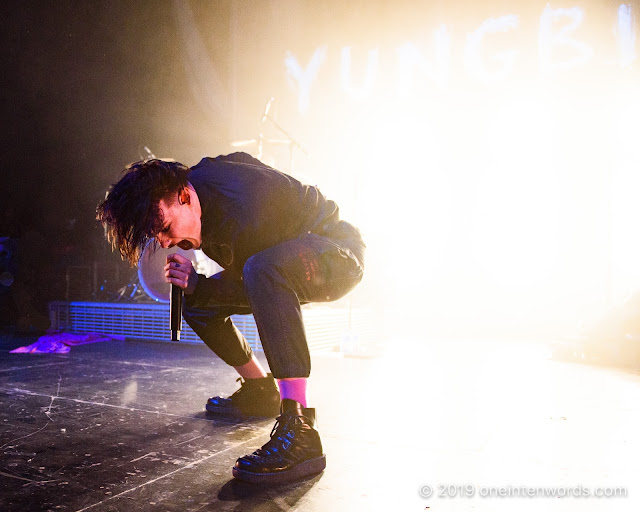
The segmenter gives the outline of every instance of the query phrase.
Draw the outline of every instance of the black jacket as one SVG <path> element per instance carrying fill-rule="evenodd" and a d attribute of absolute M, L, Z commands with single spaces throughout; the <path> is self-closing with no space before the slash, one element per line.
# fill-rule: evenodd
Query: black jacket
<path fill-rule="evenodd" d="M 246 153 L 234 153 L 229 155 L 203 159 L 189 171 L 188 180 L 196 190 L 202 209 L 202 249 L 207 256 L 234 274 L 240 276 L 247 259 L 258 252 L 308 232 L 323 234 L 339 222 L 339 209 L 335 202 L 327 199 L 316 187 L 303 184 L 297 180 L 264 164 Z"/>

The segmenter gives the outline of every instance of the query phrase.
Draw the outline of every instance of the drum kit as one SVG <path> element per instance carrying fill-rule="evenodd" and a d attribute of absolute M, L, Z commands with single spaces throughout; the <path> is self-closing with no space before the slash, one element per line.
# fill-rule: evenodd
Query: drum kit
<path fill-rule="evenodd" d="M 154 241 L 150 241 L 144 249 L 138 265 L 137 276 L 139 284 L 147 295 L 155 301 L 163 303 L 170 303 L 171 287 L 169 283 L 165 281 L 164 274 L 164 267 L 166 263 L 166 259 L 169 254 L 177 253 L 190 260 L 195 269 L 198 274 L 202 274 L 208 277 L 222 270 L 222 267 L 206 256 L 202 250 L 185 250 L 175 247 L 168 249 L 164 249 L 158 246 Z"/>
<path fill-rule="evenodd" d="M 168 249 L 164 249 L 157 245 L 153 239 L 145 246 L 136 271 L 131 276 L 128 283 L 120 288 L 115 292 L 109 292 L 105 298 L 109 302 L 147 302 L 170 303 L 171 297 L 171 285 L 164 279 L 164 267 L 166 263 L 166 259 L 169 254 L 177 253 L 185 257 L 191 262 L 197 273 L 208 277 L 222 270 L 222 267 L 209 258 L 200 250 L 185 250 L 175 247 Z"/>

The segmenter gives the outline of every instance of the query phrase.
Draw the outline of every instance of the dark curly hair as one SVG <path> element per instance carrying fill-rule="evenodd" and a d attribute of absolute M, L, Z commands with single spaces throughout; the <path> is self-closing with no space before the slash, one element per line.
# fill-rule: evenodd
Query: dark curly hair
<path fill-rule="evenodd" d="M 188 185 L 187 176 L 189 168 L 175 161 L 150 159 L 132 163 L 126 167 L 120 180 L 112 185 L 105 199 L 96 209 L 97 219 L 106 230 L 106 236 L 113 249 L 117 248 L 123 259 L 128 261 L 133 267 L 137 264 L 147 242 L 155 237 L 162 227 L 163 220 L 161 211 L 158 204 L 161 199 L 165 199 Z"/>

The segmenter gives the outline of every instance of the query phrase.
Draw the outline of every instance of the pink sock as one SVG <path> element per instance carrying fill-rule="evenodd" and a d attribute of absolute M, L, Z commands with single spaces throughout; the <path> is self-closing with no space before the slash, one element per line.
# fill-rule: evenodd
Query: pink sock
<path fill-rule="evenodd" d="M 307 378 L 292 378 L 290 379 L 278 379 L 278 385 L 280 392 L 281 399 L 291 399 L 296 401 L 302 405 L 305 409 L 307 407 L 306 398 L 306 390 Z"/>

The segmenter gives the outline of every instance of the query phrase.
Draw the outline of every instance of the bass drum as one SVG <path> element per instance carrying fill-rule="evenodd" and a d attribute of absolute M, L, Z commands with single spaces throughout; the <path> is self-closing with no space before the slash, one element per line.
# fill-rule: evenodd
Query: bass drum
<path fill-rule="evenodd" d="M 222 267 L 206 256 L 202 250 L 183 250 L 178 247 L 174 247 L 170 249 L 164 249 L 158 246 L 154 241 L 150 241 L 144 249 L 138 265 L 138 276 L 140 284 L 149 297 L 161 303 L 169 303 L 171 290 L 170 283 L 166 282 L 164 276 L 164 267 L 166 263 L 166 259 L 169 254 L 177 253 L 190 260 L 195 269 L 198 274 L 202 274 L 208 277 L 222 270 Z"/>

